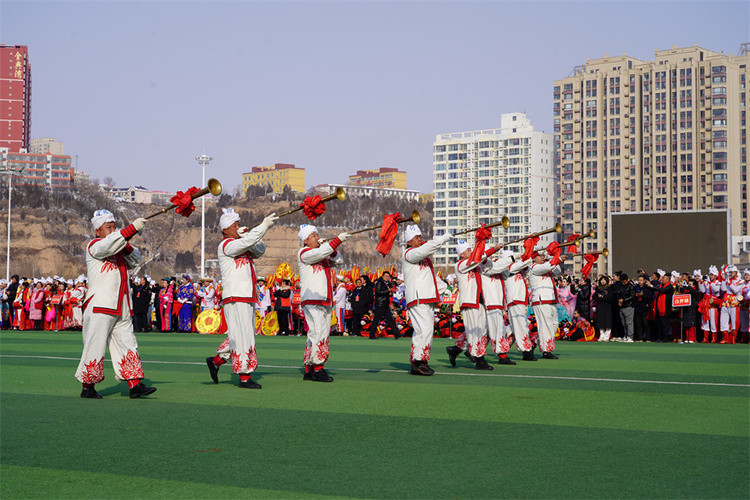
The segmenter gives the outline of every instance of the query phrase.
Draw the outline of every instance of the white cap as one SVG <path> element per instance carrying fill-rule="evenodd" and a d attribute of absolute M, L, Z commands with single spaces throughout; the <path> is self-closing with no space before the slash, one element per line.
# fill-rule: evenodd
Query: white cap
<path fill-rule="evenodd" d="M 312 233 L 317 232 L 317 228 L 315 226 L 308 224 L 302 224 L 298 233 L 298 236 L 303 243 Z"/>
<path fill-rule="evenodd" d="M 727 266 L 726 271 L 727 273 L 736 272 L 738 271 L 738 269 L 734 264 Z"/>
<path fill-rule="evenodd" d="M 712 275 L 718 276 L 719 274 L 717 267 L 715 265 L 711 265 L 713 266 L 710 266 L 708 271 L 709 275 L 714 274 Z"/>
<path fill-rule="evenodd" d="M 671 277 L 674 282 L 680 278 L 680 273 L 675 270 L 674 269 L 671 273 Z"/>
<path fill-rule="evenodd" d="M 657 269 L 657 274 L 658 274 L 663 277 L 664 275 L 665 277 L 666 273 L 665 271 L 661 269 Z"/>
<path fill-rule="evenodd" d="M 463 240 L 458 240 L 456 247 L 457 254 L 460 256 L 464 251 L 471 248 L 471 244 L 470 244 Z"/>
<path fill-rule="evenodd" d="M 240 216 L 231 208 L 222 208 L 223 213 L 220 219 L 220 226 L 222 230 L 226 229 L 230 226 L 235 222 L 240 220 Z"/>
<path fill-rule="evenodd" d="M 91 220 L 93 226 L 95 230 L 100 228 L 104 223 L 111 222 L 115 222 L 114 214 L 105 209 L 95 211 L 93 216 Z"/>
<path fill-rule="evenodd" d="M 697 269 L 693 271 L 693 277 L 702 278 L 702 273 L 700 269 Z"/>
<path fill-rule="evenodd" d="M 421 231 L 417 225 L 408 225 L 406 228 L 404 233 L 406 242 L 411 241 L 414 237 L 423 235 Z"/>
<path fill-rule="evenodd" d="M 403 273 L 398 273 L 397 278 L 397 279 L 403 281 L 404 279 L 404 277 Z"/>
<path fill-rule="evenodd" d="M 68 285 L 74 285 L 74 281 L 72 279 L 68 279 L 66 283 Z"/>
<path fill-rule="evenodd" d="M 743 275 L 750 274 L 750 268 L 746 268 L 743 273 Z"/>

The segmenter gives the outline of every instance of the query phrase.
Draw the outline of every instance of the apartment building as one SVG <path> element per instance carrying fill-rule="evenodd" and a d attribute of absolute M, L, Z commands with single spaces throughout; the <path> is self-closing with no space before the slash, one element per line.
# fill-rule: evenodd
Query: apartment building
<path fill-rule="evenodd" d="M 242 177 L 242 194 L 244 195 L 250 186 L 260 186 L 268 188 L 269 192 L 279 194 L 283 192 L 284 186 L 288 185 L 293 190 L 301 193 L 305 191 L 305 169 L 299 168 L 292 164 L 287 164 L 277 163 L 272 165 L 256 167 L 252 168 L 251 172 L 244 173 Z"/>
<path fill-rule="evenodd" d="M 448 231 L 452 233 L 499 221 L 504 216 L 510 217 L 509 229 L 494 228 L 491 243 L 507 242 L 553 227 L 557 221 L 555 212 L 556 194 L 556 180 L 553 157 L 553 135 L 534 130 L 530 120 L 522 113 L 501 114 L 500 128 L 452 133 L 438 134 L 433 145 L 434 186 L 434 234 L 439 236 Z M 451 268 L 457 259 L 455 241 L 450 245 L 446 245 L 435 254 L 434 264 L 438 267 Z M 554 236 L 546 235 L 541 242 L 551 242 Z M 474 233 L 461 236 L 468 241 L 474 238 Z M 520 243 L 510 247 L 519 251 Z"/>
<path fill-rule="evenodd" d="M 383 188 L 387 188 L 405 190 L 407 186 L 407 173 L 394 168 L 382 167 L 381 168 L 369 170 L 358 170 L 355 175 L 349 175 L 349 184 L 357 186 L 367 186 Z"/>
<path fill-rule="evenodd" d="M 747 214 L 746 95 L 748 44 L 743 44 L 737 56 L 716 52 L 696 46 L 655 51 L 654 60 L 645 61 L 625 55 L 595 59 L 575 68 L 567 77 L 554 81 L 553 94 L 555 164 L 559 171 L 558 192 L 563 229 L 567 233 L 594 230 L 597 237 L 586 240 L 585 251 L 591 251 L 605 247 L 608 240 L 608 214 L 625 211 L 677 211 L 707 209 L 730 209 L 732 235 L 747 235 Z M 601 256 L 598 271 L 606 271 L 606 260 Z M 574 265 L 578 269 L 583 261 L 579 256 Z"/>

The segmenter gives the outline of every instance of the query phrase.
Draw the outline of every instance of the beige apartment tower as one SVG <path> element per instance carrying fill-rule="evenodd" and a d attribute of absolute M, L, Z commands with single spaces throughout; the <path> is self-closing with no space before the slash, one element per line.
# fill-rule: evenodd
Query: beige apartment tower
<path fill-rule="evenodd" d="M 569 76 L 554 82 L 554 110 L 555 163 L 559 171 L 559 208 L 564 234 L 581 233 L 593 229 L 597 237 L 585 240 L 585 252 L 604 248 L 608 240 L 608 213 L 635 211 L 684 211 L 710 209 L 730 209 L 732 235 L 747 235 L 747 219 L 746 90 L 750 44 L 743 44 L 737 56 L 714 52 L 697 46 L 655 51 L 654 61 L 643 61 L 626 55 L 587 60 L 585 65 L 575 67 Z M 598 272 L 606 272 L 606 260 L 600 256 Z M 580 269 L 583 259 L 578 257 L 573 268 Z"/>

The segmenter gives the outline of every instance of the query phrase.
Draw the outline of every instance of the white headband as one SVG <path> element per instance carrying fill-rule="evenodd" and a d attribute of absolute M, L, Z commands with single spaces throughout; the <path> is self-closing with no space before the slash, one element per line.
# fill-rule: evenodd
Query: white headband
<path fill-rule="evenodd" d="M 222 230 L 226 229 L 230 226 L 235 222 L 240 220 L 240 216 L 231 208 L 222 208 L 223 214 L 220 218 L 220 226 Z"/>
<path fill-rule="evenodd" d="M 94 212 L 94 215 L 91 220 L 93 226 L 95 230 L 100 228 L 104 223 L 111 222 L 116 222 L 113 214 L 107 210 L 98 210 Z"/>

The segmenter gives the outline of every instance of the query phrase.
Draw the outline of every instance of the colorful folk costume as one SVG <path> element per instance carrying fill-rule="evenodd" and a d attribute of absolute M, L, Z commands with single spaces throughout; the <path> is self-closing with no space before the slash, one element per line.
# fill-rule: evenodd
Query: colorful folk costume
<path fill-rule="evenodd" d="M 343 263 L 343 259 L 337 252 L 337 247 L 348 238 L 349 234 L 343 233 L 329 242 L 320 245 L 316 226 L 306 224 L 301 226 L 298 236 L 304 246 L 298 251 L 297 260 L 300 275 L 301 295 L 301 305 L 308 328 L 306 348 L 303 358 L 305 372 L 304 379 L 322 382 L 332 382 L 333 378 L 323 369 L 329 355 L 329 340 L 334 298 L 332 267 Z"/>
<path fill-rule="evenodd" d="M 232 372 L 240 376 L 239 388 L 262 389 L 261 385 L 251 379 L 251 375 L 257 367 L 257 358 L 255 344 L 255 327 L 256 305 L 258 298 L 254 260 L 262 256 L 267 248 L 261 239 L 278 218 L 273 214 L 269 215 L 257 226 L 251 230 L 239 226 L 240 215 L 230 208 L 225 208 L 220 219 L 220 225 L 225 238 L 218 246 L 218 258 L 223 280 L 223 307 L 227 330 L 227 338 L 217 350 L 217 356 L 205 358 L 212 380 L 218 385 L 218 367 L 232 359 Z"/>
<path fill-rule="evenodd" d="M 415 225 L 408 225 L 405 231 L 406 249 L 402 254 L 401 261 L 405 285 L 405 297 L 409 318 L 414 329 L 410 357 L 412 366 L 410 374 L 429 376 L 435 372 L 428 364 L 430 356 L 432 339 L 434 331 L 434 309 L 440 302 L 440 297 L 447 288 L 444 281 L 436 278 L 430 256 L 453 236 L 448 233 L 426 242 L 422 242 L 420 229 Z"/>
<path fill-rule="evenodd" d="M 709 281 L 701 283 L 699 286 L 700 290 L 704 295 L 699 309 L 702 313 L 702 328 L 704 333 L 704 337 L 701 343 L 716 343 L 719 324 L 719 319 L 721 307 L 723 303 L 723 282 L 718 279 L 718 269 L 714 266 L 709 267 Z"/>
<path fill-rule="evenodd" d="M 194 288 L 189 276 L 184 275 L 183 278 L 184 283 L 179 287 L 176 299 L 181 304 L 178 316 L 178 330 L 184 332 L 189 332 L 193 330 L 193 320 L 192 316 L 193 310 L 193 304 L 195 292 Z"/>
<path fill-rule="evenodd" d="M 159 292 L 159 304 L 160 308 L 159 311 L 161 322 L 161 332 L 167 332 L 171 331 L 171 320 L 172 306 L 174 299 L 174 285 L 168 282 L 167 286 L 162 287 Z"/>
<path fill-rule="evenodd" d="M 720 313 L 720 330 L 722 333 L 722 339 L 720 343 L 725 343 L 735 344 L 740 324 L 740 310 L 739 306 L 742 299 L 742 293 L 745 283 L 738 275 L 738 271 L 735 265 L 730 265 L 725 268 L 728 275 L 724 283 L 723 290 L 722 305 Z"/>
<path fill-rule="evenodd" d="M 97 236 L 87 245 L 86 254 L 87 273 L 89 285 L 84 304 L 83 333 L 83 352 L 75 377 L 84 386 L 80 397 L 98 399 L 102 397 L 95 389 L 95 385 L 104 379 L 104 357 L 108 345 L 117 381 L 127 381 L 131 398 L 137 398 L 153 393 L 156 389 L 152 387 L 146 387 L 141 381 L 144 377 L 131 317 L 132 304 L 128 281 L 128 270 L 137 266 L 142 258 L 140 252 L 129 243 L 130 239 L 145 226 L 146 219 L 138 218 L 130 225 L 119 231 L 115 230 L 115 217 L 108 210 L 97 210 L 91 220 Z"/>

